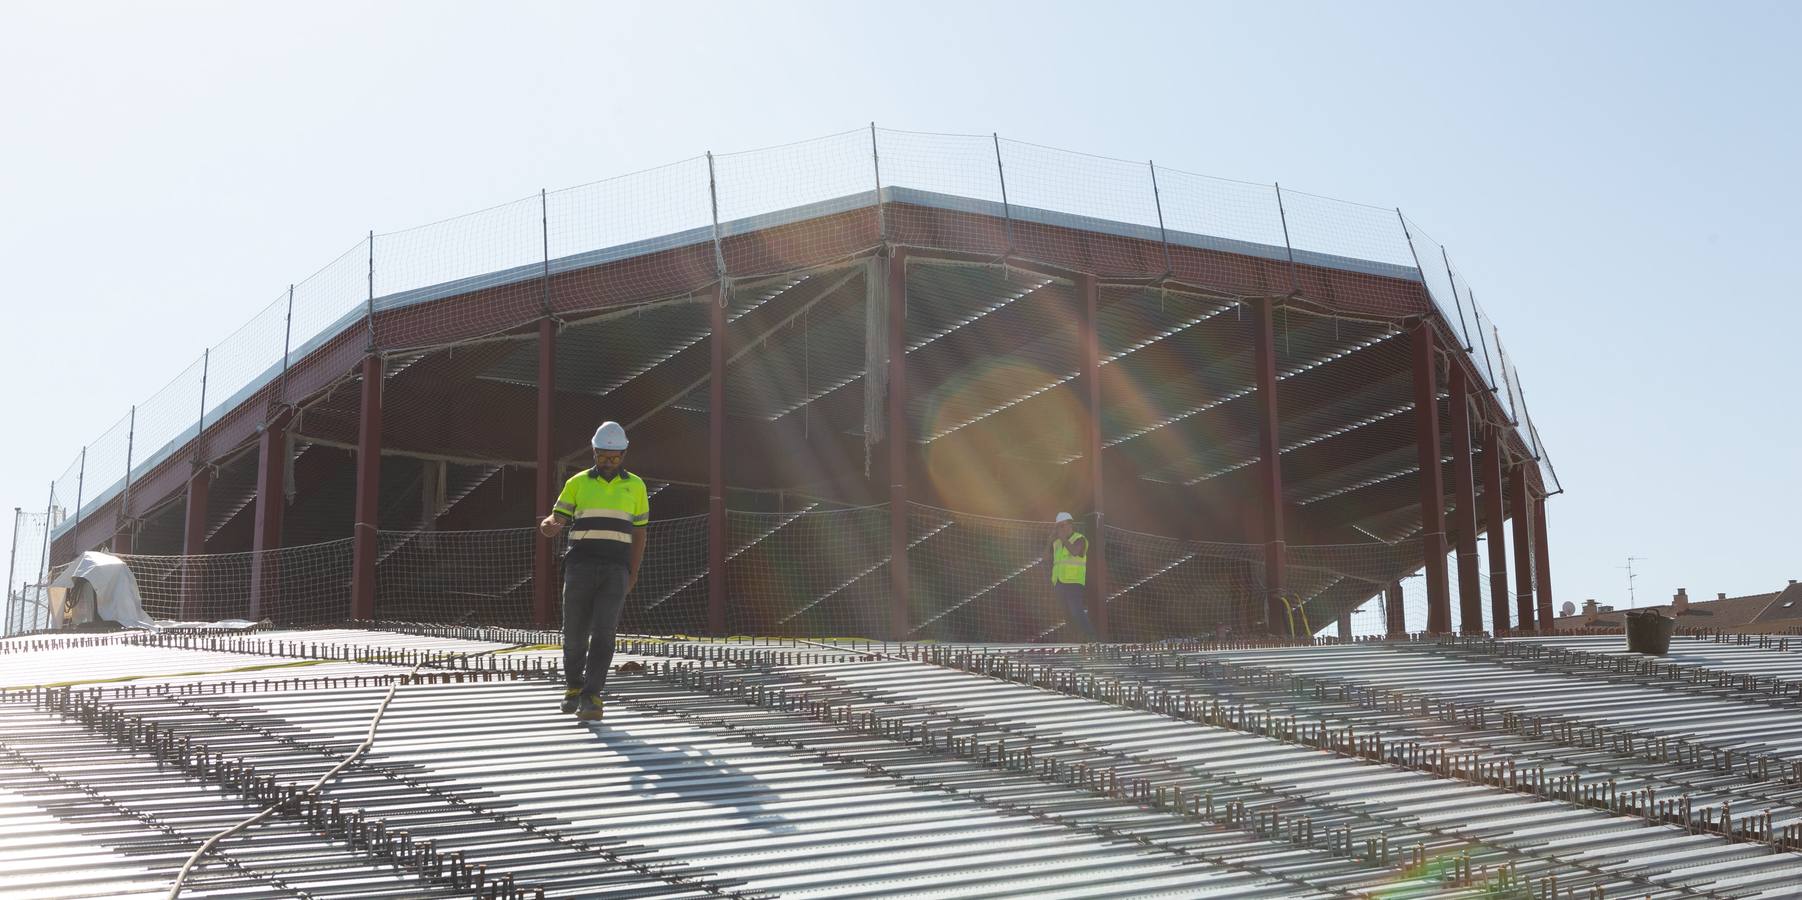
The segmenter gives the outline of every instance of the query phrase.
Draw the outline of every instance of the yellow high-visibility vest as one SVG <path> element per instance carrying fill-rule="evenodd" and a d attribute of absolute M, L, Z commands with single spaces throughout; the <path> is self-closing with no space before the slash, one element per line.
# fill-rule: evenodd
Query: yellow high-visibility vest
<path fill-rule="evenodd" d="M 576 474 L 567 481 L 552 510 L 569 525 L 569 545 L 571 554 L 622 562 L 628 560 L 636 529 L 648 525 L 648 494 L 644 481 L 634 474 L 621 469 L 612 480 L 603 478 L 591 469 Z"/>
<path fill-rule="evenodd" d="M 1053 553 L 1052 584 L 1074 584 L 1081 585 L 1086 583 L 1086 546 L 1084 556 L 1076 556 L 1067 549 L 1063 540 L 1053 539 Z M 1081 539 L 1085 537 L 1079 532 L 1073 532 L 1069 540 Z"/>

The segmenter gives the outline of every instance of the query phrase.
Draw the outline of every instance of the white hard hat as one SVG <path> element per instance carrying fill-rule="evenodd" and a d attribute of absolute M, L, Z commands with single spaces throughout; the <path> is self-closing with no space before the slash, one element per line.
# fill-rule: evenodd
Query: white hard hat
<path fill-rule="evenodd" d="M 1066 522 L 1073 522 L 1074 518 L 1069 512 L 1060 512 L 1055 516 L 1054 524 L 1060 524 Z"/>
<path fill-rule="evenodd" d="M 606 421 L 601 424 L 594 434 L 591 442 L 594 449 L 604 451 L 625 451 L 629 445 L 624 428 L 615 421 Z"/>

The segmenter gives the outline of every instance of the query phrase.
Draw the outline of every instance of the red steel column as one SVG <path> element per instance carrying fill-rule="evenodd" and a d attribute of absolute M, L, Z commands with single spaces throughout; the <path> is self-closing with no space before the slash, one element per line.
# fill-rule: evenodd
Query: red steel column
<path fill-rule="evenodd" d="M 1428 605 L 1427 633 L 1435 635 L 1451 631 L 1448 574 L 1446 556 L 1443 479 L 1440 457 L 1440 433 L 1438 428 L 1435 335 L 1431 321 L 1421 320 L 1412 330 L 1412 346 L 1417 450 L 1420 479 L 1419 501 Z"/>
<path fill-rule="evenodd" d="M 197 463 L 187 485 L 184 519 L 184 533 L 183 556 L 195 556 L 205 554 L 205 548 L 208 500 L 212 470 L 209 465 Z M 202 573 L 192 566 L 185 569 L 180 616 L 183 620 L 194 621 L 200 616 L 203 585 L 201 581 Z"/>
<path fill-rule="evenodd" d="M 258 438 L 258 468 L 253 530 L 253 554 L 251 558 L 250 595 L 246 618 L 257 622 L 265 612 L 275 608 L 280 589 L 279 568 L 274 555 L 267 552 L 281 548 L 285 494 L 287 432 L 292 416 L 292 408 L 284 408 L 273 416 L 262 428 Z"/>
<path fill-rule="evenodd" d="M 1386 628 L 1387 636 L 1392 638 L 1405 636 L 1408 632 L 1407 627 L 1401 582 L 1393 582 L 1385 588 L 1385 608 L 1387 624 Z"/>
<path fill-rule="evenodd" d="M 726 345 L 728 335 L 726 287 L 723 283 L 716 285 L 708 299 L 710 310 L 709 350 L 710 354 L 708 458 L 709 490 L 708 573 L 708 628 L 710 634 L 723 635 L 727 629 L 726 543 L 727 539 L 724 464 Z"/>
<path fill-rule="evenodd" d="M 540 510 L 548 511 L 555 501 L 559 489 L 555 482 L 556 458 L 552 429 L 554 411 L 556 330 L 554 321 L 548 317 L 540 320 L 538 332 L 537 409 L 536 449 L 534 482 L 535 492 L 534 519 Z M 551 539 L 538 535 L 534 539 L 533 604 L 534 621 L 540 628 L 549 627 L 556 621 L 557 571 Z"/>
<path fill-rule="evenodd" d="M 1477 515 L 1468 400 L 1468 382 L 1463 366 L 1455 359 L 1449 367 L 1450 419 L 1455 502 L 1454 521 L 1459 585 L 1460 631 L 1464 634 L 1480 634 L 1484 631 L 1482 622 L 1480 562 L 1476 546 Z"/>
<path fill-rule="evenodd" d="M 1262 537 L 1265 548 L 1265 611 L 1266 631 L 1274 634 L 1286 632 L 1286 616 L 1282 599 L 1285 588 L 1286 550 L 1279 431 L 1273 314 L 1274 302 L 1267 297 L 1253 302 L 1257 430 L 1260 458 L 1257 483 L 1259 508 L 1262 514 Z"/>
<path fill-rule="evenodd" d="M 1549 557 L 1549 541 L 1546 518 L 1546 498 L 1542 496 L 1533 499 L 1535 562 L 1534 571 L 1537 595 L 1537 603 L 1542 632 L 1551 632 L 1554 622 L 1553 603 Z"/>
<path fill-rule="evenodd" d="M 1515 465 L 1509 471 L 1509 504 L 1513 522 L 1513 551 L 1516 579 L 1516 605 L 1518 617 L 1518 629 L 1529 632 L 1535 628 L 1536 612 L 1533 600 L 1534 593 L 1531 536 L 1531 524 L 1532 514 L 1528 500 L 1528 492 L 1524 465 Z M 1548 630 L 1552 624 L 1548 621 L 1539 624 Z"/>
<path fill-rule="evenodd" d="M 1504 522 L 1504 499 L 1505 489 L 1502 473 L 1500 445 L 1500 429 L 1492 424 L 1482 427 L 1483 447 L 1481 468 L 1484 492 L 1483 501 L 1483 514 L 1487 537 L 1492 618 L 1494 631 L 1498 635 L 1509 631 L 1508 582 L 1507 578 Z"/>
<path fill-rule="evenodd" d="M 912 443 L 908 411 L 909 392 L 906 353 L 906 250 L 897 248 L 890 251 L 885 278 L 888 309 L 888 395 L 886 399 L 890 518 L 890 573 L 891 591 L 889 625 L 892 636 L 897 640 L 906 639 L 911 629 L 911 588 L 908 555 L 909 521 L 908 458 Z"/>
<path fill-rule="evenodd" d="M 382 394 L 385 362 L 373 351 L 363 361 L 353 540 L 352 596 L 350 614 L 352 619 L 363 620 L 373 619 L 375 612 L 376 572 L 379 519 L 379 485 L 382 432 Z"/>
<path fill-rule="evenodd" d="M 1085 455 L 1088 461 L 1088 474 L 1090 507 L 1094 514 L 1094 532 L 1091 536 L 1087 561 L 1088 607 L 1092 624 L 1100 640 L 1107 640 L 1110 634 L 1107 608 L 1108 586 L 1105 533 L 1101 382 L 1100 377 L 1100 346 L 1098 328 L 1099 287 L 1097 279 L 1091 274 L 1077 277 L 1076 285 L 1083 306 L 1082 321 L 1083 360 L 1081 376 L 1086 389 Z"/>

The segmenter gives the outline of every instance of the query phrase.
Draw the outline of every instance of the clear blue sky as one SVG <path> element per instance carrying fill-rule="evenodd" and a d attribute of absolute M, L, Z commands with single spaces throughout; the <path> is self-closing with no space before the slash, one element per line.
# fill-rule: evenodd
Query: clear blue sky
<path fill-rule="evenodd" d="M 1401 208 L 1451 247 L 1524 370 L 1536 420 L 1569 492 L 1550 504 L 1558 598 L 1625 601 L 1624 557 L 1642 556 L 1641 598 L 1767 592 L 1802 574 L 1802 402 L 1797 399 L 1800 126 L 1802 4 L 1062 3 L 504 3 L 108 4 L 62 2 L 0 5 L 0 241 L 4 441 L 0 502 L 33 510 L 82 445 L 285 289 L 374 229 L 387 231 L 712 150 L 745 149 L 877 123 L 903 129 L 988 133 Z"/>

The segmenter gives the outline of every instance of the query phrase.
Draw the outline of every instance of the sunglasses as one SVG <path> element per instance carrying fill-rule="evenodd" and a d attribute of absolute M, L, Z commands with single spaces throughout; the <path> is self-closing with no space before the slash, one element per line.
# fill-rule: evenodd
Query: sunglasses
<path fill-rule="evenodd" d="M 598 461 L 616 463 L 623 460 L 624 453 L 621 451 L 610 451 L 604 452 L 600 451 L 596 451 L 594 455 Z"/>

